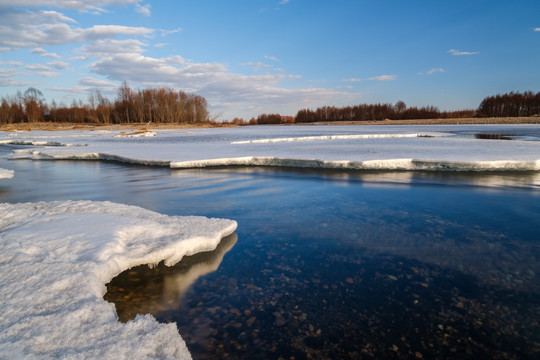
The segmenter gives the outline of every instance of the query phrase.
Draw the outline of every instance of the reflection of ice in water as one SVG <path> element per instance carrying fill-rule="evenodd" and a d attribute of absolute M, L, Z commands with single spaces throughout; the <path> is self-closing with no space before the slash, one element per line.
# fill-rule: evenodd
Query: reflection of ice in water
<path fill-rule="evenodd" d="M 107 285 L 108 291 L 103 298 L 115 303 L 119 320 L 123 322 L 134 319 L 137 314 L 142 314 L 162 312 L 178 308 L 184 295 L 195 281 L 201 277 L 213 272 L 218 269 L 225 255 L 235 244 L 237 240 L 237 234 L 232 234 L 222 240 L 214 251 L 205 252 L 186 257 L 174 266 L 170 267 L 160 264 L 152 270 L 146 266 L 140 266 L 126 271 L 115 278 Z"/>

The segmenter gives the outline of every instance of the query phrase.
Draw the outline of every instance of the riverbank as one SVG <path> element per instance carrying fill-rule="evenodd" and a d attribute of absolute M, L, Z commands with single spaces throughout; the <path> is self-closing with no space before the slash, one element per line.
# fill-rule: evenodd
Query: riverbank
<path fill-rule="evenodd" d="M 0 131 L 6 132 L 13 131 L 30 131 L 34 130 L 49 131 L 76 130 L 120 130 L 127 131 L 136 129 L 139 130 L 147 129 L 160 130 L 172 129 L 205 128 L 234 127 L 236 125 L 219 123 L 164 123 L 160 124 L 152 123 L 112 124 L 85 124 L 63 123 L 36 122 L 38 123 L 29 123 L 7 124 L 0 126 Z M 293 124 L 294 125 L 397 125 L 450 125 L 457 124 L 461 125 L 470 124 L 540 124 L 540 116 L 534 116 L 532 117 L 512 117 L 490 118 L 463 118 L 429 119 L 397 120 L 388 119 L 376 121 L 345 121 L 317 123 Z"/>

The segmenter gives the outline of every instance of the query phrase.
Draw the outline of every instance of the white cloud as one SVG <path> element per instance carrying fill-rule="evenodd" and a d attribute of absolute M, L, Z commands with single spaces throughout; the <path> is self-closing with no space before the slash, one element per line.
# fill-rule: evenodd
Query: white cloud
<path fill-rule="evenodd" d="M 35 85 L 35 83 L 26 81 L 21 81 L 15 77 L 22 76 L 26 76 L 26 73 L 19 72 L 12 68 L 10 69 L 0 68 L 0 86 L 13 87 L 23 87 L 28 86 Z"/>
<path fill-rule="evenodd" d="M 59 73 L 52 71 L 44 71 L 36 73 L 38 76 L 50 78 L 51 77 L 56 77 L 60 75 Z"/>
<path fill-rule="evenodd" d="M 287 4 L 290 0 L 282 0 L 278 3 L 281 5 Z"/>
<path fill-rule="evenodd" d="M 363 79 L 357 78 L 348 78 L 346 79 L 342 79 L 342 82 L 359 82 L 363 81 Z"/>
<path fill-rule="evenodd" d="M 360 82 L 368 80 L 371 81 L 389 81 L 397 79 L 398 75 L 378 75 L 380 76 L 376 76 L 365 79 L 351 77 L 353 78 L 345 78 L 340 81 L 344 82 Z"/>
<path fill-rule="evenodd" d="M 85 56 L 74 56 L 69 58 L 70 61 L 80 61 L 87 60 L 87 57 Z"/>
<path fill-rule="evenodd" d="M 287 79 L 299 79 L 299 75 L 276 74 L 246 75 L 229 72 L 227 67 L 223 64 L 217 63 L 195 63 L 178 56 L 166 58 L 155 58 L 135 53 L 120 53 L 111 55 L 99 59 L 91 65 L 91 71 L 112 81 L 120 83 L 126 79 L 131 86 L 156 87 L 171 87 L 197 93 L 207 98 L 213 109 L 221 111 L 232 117 L 245 115 L 246 110 L 253 106 L 253 113 L 249 116 L 256 116 L 258 111 L 274 111 L 278 103 L 281 110 L 288 108 L 296 111 L 302 107 L 318 106 L 336 101 L 344 101 L 353 97 L 358 97 L 358 94 L 322 88 L 312 88 L 288 89 L 278 86 L 281 81 Z"/>
<path fill-rule="evenodd" d="M 8 69 L 0 68 L 0 78 L 3 78 L 12 77 L 18 74 L 17 73 L 14 69 Z"/>
<path fill-rule="evenodd" d="M 150 5 L 143 5 L 137 4 L 136 7 L 136 11 L 141 14 L 145 16 L 151 16 Z"/>
<path fill-rule="evenodd" d="M 273 68 L 273 66 L 259 61 L 260 62 L 247 62 L 239 64 L 242 66 L 250 66 L 253 72 L 257 72 L 264 68 L 270 69 L 268 68 Z"/>
<path fill-rule="evenodd" d="M 536 28 L 533 30 L 536 32 L 540 32 L 540 27 Z"/>
<path fill-rule="evenodd" d="M 155 30 L 151 29 L 142 27 L 133 27 L 117 25 L 95 25 L 90 28 L 82 29 L 74 29 L 73 39 L 76 41 L 85 41 L 103 38 L 113 37 L 117 35 L 129 35 L 134 36 L 143 35 L 147 35 L 151 34 Z"/>
<path fill-rule="evenodd" d="M 460 56 L 475 55 L 480 53 L 478 52 L 474 52 L 462 51 L 454 49 L 451 49 L 447 52 L 454 56 Z"/>
<path fill-rule="evenodd" d="M 59 70 L 67 69 L 69 67 L 69 63 L 68 63 L 64 61 L 50 61 L 52 62 L 48 62 L 47 64 L 52 67 Z"/>
<path fill-rule="evenodd" d="M 187 62 L 182 56 L 178 55 L 174 55 L 174 56 L 167 57 L 163 59 L 165 61 L 169 63 L 176 64 L 186 64 Z"/>
<path fill-rule="evenodd" d="M 111 39 L 103 39 L 101 40 L 97 40 L 91 43 L 84 45 L 78 50 L 86 55 L 87 58 L 101 58 L 116 54 L 124 53 L 135 54 L 140 54 L 144 52 L 143 46 L 145 46 L 144 42 L 134 39 L 121 40 Z"/>
<path fill-rule="evenodd" d="M 154 31 L 151 29 L 140 27 L 134 27 L 115 25 L 97 25 L 87 28 L 81 28 L 73 26 L 73 20 L 53 11 L 29 11 L 25 12 L 19 11 L 6 11 L 0 13 L 0 32 L 0 48 L 11 50 L 27 47 L 36 47 L 41 50 L 43 46 L 50 45 L 59 45 L 91 41 L 106 38 L 113 38 L 119 35 L 128 35 L 132 36 L 149 35 Z"/>
<path fill-rule="evenodd" d="M 380 81 L 389 81 L 397 79 L 397 75 L 378 75 L 380 76 L 376 76 L 368 78 L 367 80 Z"/>
<path fill-rule="evenodd" d="M 432 75 L 436 73 L 442 73 L 447 72 L 442 68 L 433 68 L 429 70 L 424 74 L 431 75 Z M 418 73 L 421 75 L 424 73 Z"/>
<path fill-rule="evenodd" d="M 31 53 L 40 55 L 46 57 L 50 57 L 58 59 L 61 57 L 58 54 L 54 53 L 50 53 L 45 50 L 45 49 L 38 47 L 39 48 L 35 48 L 30 51 Z"/>
<path fill-rule="evenodd" d="M 26 65 L 25 68 L 29 70 L 36 71 L 49 71 L 50 69 L 50 67 L 40 64 L 32 64 L 30 65 Z"/>
<path fill-rule="evenodd" d="M 110 87 L 116 87 L 117 83 L 105 80 L 92 77 L 85 77 L 81 79 L 80 78 L 79 83 L 80 85 L 92 87 L 105 87 L 103 86 Z"/>
<path fill-rule="evenodd" d="M 142 0 L 0 0 L 0 8 L 15 7 L 23 7 L 27 8 L 38 7 L 45 7 L 79 11 L 84 12 L 106 13 L 108 11 L 103 8 L 115 5 L 138 5 Z"/>
<path fill-rule="evenodd" d="M 161 34 L 162 37 L 179 32 L 183 30 L 181 27 L 177 27 L 179 28 L 171 29 L 173 30 L 161 29 L 159 30 Z"/>
<path fill-rule="evenodd" d="M 90 76 L 80 78 L 77 85 L 71 86 L 69 88 L 63 87 L 58 87 L 50 86 L 45 88 L 46 90 L 64 93 L 70 98 L 75 94 L 80 94 L 83 99 L 84 95 L 88 96 L 93 93 L 97 90 L 102 94 L 107 96 L 116 94 L 120 85 L 120 83 L 108 81 Z"/>
<path fill-rule="evenodd" d="M 168 43 L 158 43 L 153 45 L 155 46 L 153 47 L 160 48 L 164 47 L 168 45 Z"/>
<path fill-rule="evenodd" d="M 0 61 L 0 65 L 5 65 L 18 66 L 22 66 L 23 64 L 22 62 L 18 61 L 9 60 L 7 61 Z"/>
<path fill-rule="evenodd" d="M 272 56 L 264 55 L 264 58 L 274 61 L 278 62 L 281 61 L 277 58 Z"/>

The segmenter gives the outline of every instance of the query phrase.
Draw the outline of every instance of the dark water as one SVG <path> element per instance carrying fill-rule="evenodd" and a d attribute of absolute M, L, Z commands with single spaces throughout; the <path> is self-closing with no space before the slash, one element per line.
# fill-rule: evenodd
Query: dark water
<path fill-rule="evenodd" d="M 16 170 L 16 178 L 0 181 L 0 202 L 45 201 L 71 199 L 107 200 L 136 205 L 170 215 L 200 215 L 233 218 L 240 224 L 236 233 L 223 241 L 216 251 L 192 256 L 171 268 L 161 266 L 152 270 L 145 266 L 124 272 L 112 281 L 104 298 L 115 302 L 121 322 L 131 319 L 138 313 L 151 313 L 161 322 L 175 321 L 195 359 L 233 358 L 244 359 L 364 359 L 374 358 L 537 359 L 540 355 L 540 227 L 540 194 L 538 174 L 482 174 L 319 172 L 248 169 L 176 171 L 96 162 L 0 161 L 0 167 Z"/>

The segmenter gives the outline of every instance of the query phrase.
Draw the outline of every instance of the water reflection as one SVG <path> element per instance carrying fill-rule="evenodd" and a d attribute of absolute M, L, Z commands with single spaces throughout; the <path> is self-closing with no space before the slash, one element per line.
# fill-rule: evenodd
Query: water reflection
<path fill-rule="evenodd" d="M 224 238 L 214 251 L 199 253 L 192 256 L 186 256 L 178 263 L 170 268 L 162 263 L 152 269 L 145 265 L 136 267 L 123 272 L 113 279 L 107 286 L 107 293 L 103 296 L 107 301 L 115 303 L 117 314 L 120 321 L 124 322 L 134 319 L 137 314 L 145 314 L 149 313 L 156 314 L 179 308 L 183 297 L 192 285 L 200 278 L 217 270 L 222 261 L 224 256 L 235 244 L 237 240 L 237 235 L 233 234 Z"/>
<path fill-rule="evenodd" d="M 489 134 L 479 133 L 474 135 L 475 139 L 495 140 L 513 140 L 513 138 L 517 135 L 509 134 Z"/>
<path fill-rule="evenodd" d="M 399 185 L 406 186 L 428 184 L 462 186 L 472 186 L 482 188 L 521 188 L 525 189 L 540 188 L 540 172 L 536 171 L 504 172 L 497 171 L 491 172 L 465 172 L 457 171 L 453 172 L 407 171 L 377 171 L 351 170 L 343 171 L 335 169 L 314 169 L 259 167 L 236 167 L 229 168 L 206 170 L 173 170 L 171 176 L 184 179 L 188 176 L 200 183 L 207 183 L 213 187 L 223 182 L 230 188 L 235 188 L 227 182 L 230 173 L 250 175 L 252 180 L 254 176 L 265 176 L 272 177 L 279 176 L 293 179 L 301 175 L 302 179 L 319 179 L 347 183 L 361 183 L 365 186 L 383 187 Z M 215 174 L 224 174 L 218 179 Z M 243 183 L 237 186 L 242 187 Z"/>

